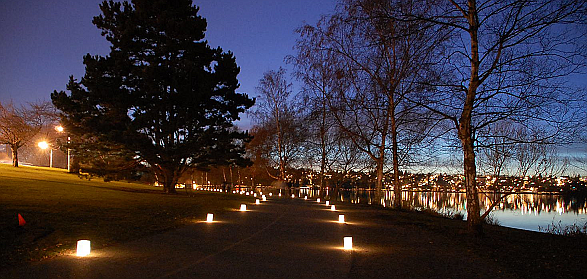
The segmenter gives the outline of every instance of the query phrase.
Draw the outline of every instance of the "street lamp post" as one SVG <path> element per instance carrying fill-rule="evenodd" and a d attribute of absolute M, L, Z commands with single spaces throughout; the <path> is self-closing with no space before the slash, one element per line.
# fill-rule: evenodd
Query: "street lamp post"
<path fill-rule="evenodd" d="M 38 147 L 44 150 L 48 148 L 49 148 L 49 144 L 45 141 L 42 141 L 38 143 Z M 50 150 L 50 163 L 49 167 L 52 168 L 53 166 L 53 156 L 52 147 Z"/>
<path fill-rule="evenodd" d="M 71 172 L 71 149 L 69 148 L 67 148 L 67 169 L 68 173 Z M 57 132 L 62 133 L 64 132 L 64 130 L 63 126 L 59 125 L 60 126 L 56 126 L 55 129 Z M 70 138 L 68 135 L 67 140 L 68 145 L 70 142 Z"/>
<path fill-rule="evenodd" d="M 71 150 L 69 147 L 67 150 L 67 169 L 68 173 L 71 172 L 71 162 L 70 164 L 71 158 Z"/>

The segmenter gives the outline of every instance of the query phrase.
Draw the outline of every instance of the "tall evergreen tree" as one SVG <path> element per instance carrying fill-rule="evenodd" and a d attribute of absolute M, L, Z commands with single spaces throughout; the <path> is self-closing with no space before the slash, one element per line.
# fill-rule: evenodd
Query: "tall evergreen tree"
<path fill-rule="evenodd" d="M 254 100 L 243 93 L 237 93 L 239 69 L 231 52 L 225 52 L 220 48 L 211 48 L 203 38 L 207 24 L 205 19 L 198 15 L 198 7 L 194 6 L 191 0 L 133 0 L 132 3 L 124 2 L 104 1 L 100 6 L 102 14 L 93 18 L 93 22 L 102 32 L 103 36 L 112 44 L 110 53 L 107 57 L 86 55 L 84 59 L 86 74 L 79 82 L 71 77 L 67 87 L 71 94 L 55 91 L 51 96 L 54 104 L 62 113 L 62 122 L 68 130 L 78 135 L 91 134 L 134 151 L 138 158 L 148 163 L 167 193 L 174 193 L 178 178 L 190 167 L 202 167 L 212 163 L 216 164 L 224 158 L 228 161 L 240 156 L 244 151 L 242 145 L 249 139 L 248 135 L 233 128 L 233 122 L 239 119 L 239 115 L 254 104 Z"/>

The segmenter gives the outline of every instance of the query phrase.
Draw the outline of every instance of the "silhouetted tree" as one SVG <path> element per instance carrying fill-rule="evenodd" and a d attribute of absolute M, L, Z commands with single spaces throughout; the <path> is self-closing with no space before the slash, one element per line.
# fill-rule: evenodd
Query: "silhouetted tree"
<path fill-rule="evenodd" d="M 175 186 L 179 177 L 190 167 L 208 165 L 215 162 L 219 153 L 224 157 L 240 156 L 244 150 L 240 147 L 248 138 L 247 134 L 231 129 L 241 113 L 253 105 L 254 101 L 245 94 L 235 92 L 239 86 L 237 76 L 240 71 L 231 52 L 223 52 L 221 48 L 212 49 L 204 39 L 206 20 L 198 15 L 198 8 L 189 0 L 161 1 L 135 0 L 131 2 L 103 2 L 100 6 L 102 14 L 93 18 L 93 22 L 112 45 L 110 53 L 107 57 L 85 55 L 86 75 L 78 82 L 71 77 L 67 87 L 71 94 L 55 91 L 52 95 L 53 104 L 62 112 L 62 123 L 70 133 L 80 136 L 90 134 L 133 151 L 138 157 L 149 165 L 167 193 L 176 193 Z"/>

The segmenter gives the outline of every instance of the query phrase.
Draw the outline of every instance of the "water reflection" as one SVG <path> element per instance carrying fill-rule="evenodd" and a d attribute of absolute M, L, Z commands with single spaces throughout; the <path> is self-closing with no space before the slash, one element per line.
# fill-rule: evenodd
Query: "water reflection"
<path fill-rule="evenodd" d="M 584 199 L 580 200 L 559 195 L 543 194 L 511 194 L 502 199 L 494 208 L 492 215 L 501 225 L 505 226 L 538 231 L 539 227 L 544 228 L 554 223 L 563 225 L 582 224 L 587 222 L 587 204 Z M 441 192 L 402 191 L 402 205 L 418 210 L 430 209 L 443 214 L 461 214 L 466 217 L 466 198 L 465 193 Z M 394 194 L 392 191 L 384 191 L 382 197 L 377 198 L 374 191 L 356 190 L 342 190 L 337 193 L 327 190 L 303 189 L 289 189 L 290 193 L 314 199 L 320 198 L 333 201 L 366 204 L 376 204 L 386 207 L 393 207 Z M 481 210 L 487 210 L 494 200 L 499 200 L 501 194 L 487 193 L 480 193 Z"/>

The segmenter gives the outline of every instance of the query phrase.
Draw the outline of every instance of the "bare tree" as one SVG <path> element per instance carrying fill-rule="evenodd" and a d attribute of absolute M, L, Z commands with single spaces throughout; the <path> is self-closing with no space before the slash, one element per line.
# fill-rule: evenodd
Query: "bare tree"
<path fill-rule="evenodd" d="M 10 145 L 12 152 L 12 164 L 15 168 L 19 166 L 18 155 L 18 149 L 29 144 L 44 127 L 56 120 L 56 115 L 52 105 L 48 102 L 42 102 L 40 103 L 31 103 L 26 106 L 15 107 L 12 103 L 6 104 L 0 104 L 0 143 Z"/>
<path fill-rule="evenodd" d="M 535 170 L 535 174 L 538 175 L 549 176 L 554 177 L 562 175 L 565 173 L 570 163 L 570 159 L 560 156 L 556 146 L 551 145 L 544 148 L 544 152 L 536 165 Z"/>
<path fill-rule="evenodd" d="M 485 169 L 485 172 L 496 177 L 500 177 L 507 168 L 507 164 L 513 159 L 514 154 L 513 145 L 507 139 L 513 131 L 513 128 L 510 123 L 503 121 L 494 124 L 491 130 L 492 136 L 490 140 L 484 142 L 482 146 L 477 146 L 481 151 L 480 166 Z M 493 186 L 496 187 L 495 183 Z"/>
<path fill-rule="evenodd" d="M 567 106 L 573 99 L 563 95 L 560 78 L 576 72 L 584 66 L 585 58 L 580 39 L 586 31 L 577 24 L 584 21 L 586 2 L 581 0 L 544 0 L 540 1 L 520 0 L 495 1 L 457 0 L 436 1 L 422 0 L 420 5 L 431 8 L 423 13 L 407 13 L 395 18 L 407 21 L 421 21 L 445 27 L 451 31 L 452 38 L 445 46 L 446 54 L 438 61 L 443 73 L 442 82 L 434 83 L 436 90 L 426 101 L 421 103 L 451 122 L 462 147 L 467 202 L 468 226 L 471 232 L 482 233 L 480 209 L 477 184 L 476 146 L 485 140 L 483 131 L 495 123 L 506 119 L 521 126 L 539 122 L 545 129 L 544 140 L 560 135 L 565 125 L 572 122 L 572 113 Z M 519 140 L 511 137 L 506 139 L 515 142 Z"/>
<path fill-rule="evenodd" d="M 536 143 L 536 140 L 540 139 L 539 131 L 530 131 L 525 127 L 521 127 L 515 130 L 516 138 L 523 140 L 525 142 L 516 144 L 513 147 L 513 160 L 516 165 L 516 173 L 518 176 L 525 177 L 529 174 L 530 170 L 536 168 L 542 158 L 546 155 L 547 145 L 538 143 Z"/>
<path fill-rule="evenodd" d="M 282 182 L 286 180 L 286 171 L 303 152 L 304 131 L 301 126 L 300 117 L 300 108 L 297 102 L 290 97 L 292 84 L 287 81 L 285 69 L 281 68 L 277 71 L 267 71 L 259 82 L 257 89 L 259 96 L 257 108 L 253 115 L 257 119 L 256 130 L 258 135 L 264 137 L 257 139 L 261 153 L 270 164 L 272 166 L 277 166 L 278 172 L 277 176 L 268 171 L 268 173 L 271 177 Z"/>
<path fill-rule="evenodd" d="M 386 155 L 390 146 L 393 170 L 396 207 L 401 207 L 401 188 L 399 180 L 399 160 L 402 142 L 401 137 L 409 134 L 402 134 L 402 124 L 416 107 L 404 101 L 407 95 L 418 91 L 419 83 L 414 82 L 428 65 L 426 61 L 430 58 L 433 43 L 428 29 L 416 22 L 405 22 L 388 19 L 382 15 L 397 9 L 412 9 L 411 2 L 406 4 L 384 1 L 356 1 L 352 0 L 343 2 L 334 15 L 322 18 L 315 26 L 306 25 L 299 30 L 301 37 L 297 46 L 299 53 L 297 57 L 302 65 L 305 82 L 315 84 L 322 97 L 326 99 L 330 112 L 340 128 L 356 146 L 360 150 L 369 156 L 374 163 L 377 177 L 376 189 L 382 190 Z"/>
<path fill-rule="evenodd" d="M 367 169 L 370 160 L 365 153 L 356 148 L 352 140 L 344 133 L 340 131 L 336 132 L 339 129 L 335 129 L 334 134 L 333 150 L 329 155 L 329 163 L 328 168 L 330 172 L 335 174 L 334 180 L 335 192 L 339 191 L 343 183 L 348 180 L 348 176 L 352 171 L 361 172 Z"/>
<path fill-rule="evenodd" d="M 317 46 L 322 44 L 321 37 L 314 37 L 308 40 L 304 39 L 297 42 L 295 48 L 298 54 L 286 57 L 286 61 L 294 66 L 295 70 L 294 74 L 298 80 L 302 81 L 302 93 L 307 99 L 307 122 L 310 129 L 309 146 L 310 156 L 317 159 L 311 160 L 319 162 L 319 181 L 320 187 L 325 187 L 325 174 L 333 163 L 338 154 L 342 150 L 337 148 L 340 129 L 336 129 L 336 122 L 328 106 L 327 96 L 332 94 L 337 90 L 336 75 L 332 70 L 334 68 L 332 63 L 336 63 L 336 58 L 330 53 L 322 51 L 316 51 Z M 303 36 L 308 34 L 304 31 L 306 27 L 296 30 Z"/>

